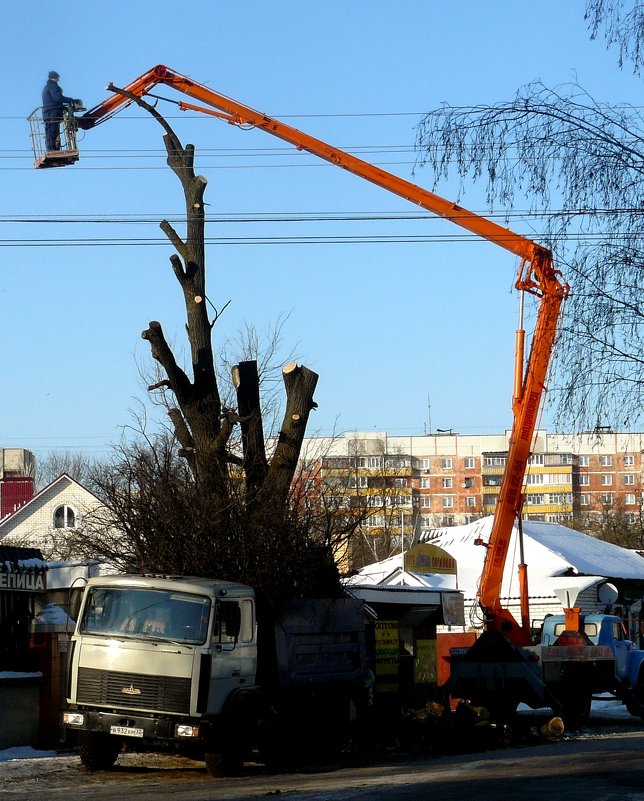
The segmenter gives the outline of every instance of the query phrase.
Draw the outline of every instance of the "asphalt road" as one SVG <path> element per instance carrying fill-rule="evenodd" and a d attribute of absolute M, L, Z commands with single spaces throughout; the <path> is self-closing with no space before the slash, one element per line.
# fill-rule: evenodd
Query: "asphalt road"
<path fill-rule="evenodd" d="M 320 770 L 270 776 L 261 767 L 247 766 L 243 777 L 216 781 L 206 774 L 203 764 L 173 757 L 149 755 L 120 755 L 116 768 L 109 772 L 86 773 L 75 756 L 0 763 L 0 801 L 33 801 L 41 798 L 50 801 L 160 801 L 244 801 L 261 798 L 287 798 L 291 801 L 405 801 L 429 798 L 439 801 L 589 801 L 644 801 L 644 730 L 627 730 L 568 739 L 555 743 L 534 745 L 475 754 L 406 758 L 382 758 L 367 765 L 335 766 Z"/>

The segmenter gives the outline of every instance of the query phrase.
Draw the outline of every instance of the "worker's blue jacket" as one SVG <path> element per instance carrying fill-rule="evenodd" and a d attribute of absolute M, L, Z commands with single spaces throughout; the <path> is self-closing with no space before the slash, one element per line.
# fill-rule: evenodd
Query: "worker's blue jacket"
<path fill-rule="evenodd" d="M 62 119 L 63 105 L 73 102 L 73 98 L 64 96 L 62 90 L 55 80 L 48 80 L 42 92 L 42 112 L 44 120 Z"/>

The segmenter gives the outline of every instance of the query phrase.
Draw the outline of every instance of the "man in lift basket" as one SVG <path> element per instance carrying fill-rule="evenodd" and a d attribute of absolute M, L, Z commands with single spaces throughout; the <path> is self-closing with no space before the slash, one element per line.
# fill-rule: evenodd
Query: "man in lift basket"
<path fill-rule="evenodd" d="M 48 80 L 42 92 L 42 112 L 45 128 L 46 151 L 60 150 L 60 125 L 63 119 L 63 112 L 65 105 L 72 105 L 80 102 L 72 98 L 64 96 L 61 88 L 58 83 L 60 76 L 57 71 L 49 71 Z"/>

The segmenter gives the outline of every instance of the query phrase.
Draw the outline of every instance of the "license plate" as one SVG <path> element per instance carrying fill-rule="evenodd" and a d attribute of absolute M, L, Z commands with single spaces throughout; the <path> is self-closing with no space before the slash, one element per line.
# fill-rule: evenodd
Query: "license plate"
<path fill-rule="evenodd" d="M 114 735 L 136 737 L 143 738 L 144 734 L 144 730 L 142 728 L 138 728 L 118 726 L 110 726 L 110 733 Z"/>

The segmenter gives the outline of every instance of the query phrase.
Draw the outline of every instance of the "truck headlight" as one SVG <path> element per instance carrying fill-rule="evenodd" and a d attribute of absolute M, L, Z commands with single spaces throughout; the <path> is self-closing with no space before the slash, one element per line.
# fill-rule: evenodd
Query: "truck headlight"
<path fill-rule="evenodd" d="M 200 735 L 200 726 L 196 725 L 180 724 L 175 725 L 175 737 L 194 738 L 198 738 Z"/>
<path fill-rule="evenodd" d="M 84 723 L 84 714 L 75 712 L 63 712 L 63 724 L 73 726 L 82 726 Z"/>

